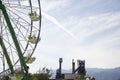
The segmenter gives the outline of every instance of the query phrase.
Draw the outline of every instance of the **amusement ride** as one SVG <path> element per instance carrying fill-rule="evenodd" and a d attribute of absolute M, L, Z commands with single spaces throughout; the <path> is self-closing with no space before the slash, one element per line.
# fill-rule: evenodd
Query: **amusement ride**
<path fill-rule="evenodd" d="M 0 0 L 0 76 L 1 78 L 5 76 L 10 76 L 8 77 L 12 80 L 28 80 L 29 78 L 29 68 L 28 64 L 30 64 L 35 61 L 36 58 L 32 56 L 34 53 L 38 43 L 39 43 L 40 39 L 41 25 L 41 9 L 40 0 Z"/>

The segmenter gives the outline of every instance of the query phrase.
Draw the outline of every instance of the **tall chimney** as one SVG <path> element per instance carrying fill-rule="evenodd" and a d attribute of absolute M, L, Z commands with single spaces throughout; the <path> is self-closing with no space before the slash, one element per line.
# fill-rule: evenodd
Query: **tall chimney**
<path fill-rule="evenodd" d="M 63 59 L 61 58 L 59 58 L 59 73 L 61 76 L 61 71 Z"/>
<path fill-rule="evenodd" d="M 73 58 L 72 60 L 72 72 L 74 75 L 75 71 L 75 63 Z"/>

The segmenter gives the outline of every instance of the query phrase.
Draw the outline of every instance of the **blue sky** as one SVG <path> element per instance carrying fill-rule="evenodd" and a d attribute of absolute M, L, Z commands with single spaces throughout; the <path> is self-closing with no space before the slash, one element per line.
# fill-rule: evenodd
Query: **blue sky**
<path fill-rule="evenodd" d="M 71 69 L 71 63 L 73 58 L 77 63 L 76 59 L 85 60 L 86 62 L 86 67 L 89 68 L 111 68 L 120 67 L 120 57 L 119 59 L 120 53 L 120 4 L 119 6 L 120 0 L 69 0 L 41 0 L 42 12 L 42 23 L 41 36 L 41 40 L 37 47 L 36 51 L 34 55 L 32 55 L 36 57 L 36 61 L 33 64 L 29 65 L 31 68 L 31 72 L 33 72 L 37 71 L 40 67 L 44 67 L 45 66 L 52 69 L 57 69 L 58 67 L 58 61 L 59 57 L 63 57 L 63 68 L 66 69 Z"/>

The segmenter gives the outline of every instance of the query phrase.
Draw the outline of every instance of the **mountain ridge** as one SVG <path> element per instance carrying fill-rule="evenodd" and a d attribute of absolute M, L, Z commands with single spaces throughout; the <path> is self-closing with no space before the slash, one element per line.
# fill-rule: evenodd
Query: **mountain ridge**
<path fill-rule="evenodd" d="M 116 68 L 107 69 L 103 68 L 86 68 L 86 75 L 93 77 L 95 77 L 96 80 L 120 80 L 120 67 L 116 67 Z M 62 73 L 64 74 L 65 73 L 71 73 L 71 69 L 66 70 L 68 69 L 62 69 Z M 55 70 L 51 70 L 53 71 L 53 75 L 55 79 L 56 70 L 55 72 Z"/>
<path fill-rule="evenodd" d="M 95 80 L 120 80 L 120 67 L 116 67 L 118 68 L 107 69 L 99 68 L 87 68 L 86 70 L 88 75 L 93 76 L 97 79 Z"/>

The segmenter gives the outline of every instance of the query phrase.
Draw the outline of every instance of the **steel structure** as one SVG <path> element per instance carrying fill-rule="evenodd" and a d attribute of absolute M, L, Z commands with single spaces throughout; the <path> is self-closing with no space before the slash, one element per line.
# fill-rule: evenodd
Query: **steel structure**
<path fill-rule="evenodd" d="M 40 41 L 41 20 L 41 13 L 40 0 L 0 0 L 0 46 L 1 44 L 0 51 L 0 56 L 1 62 L 0 60 L 0 65 L 2 65 L 2 67 L 0 67 L 0 77 L 7 76 L 8 76 L 12 79 L 18 78 L 19 79 L 28 80 L 28 72 L 29 66 L 28 68 L 27 63 L 32 63 L 35 59 L 36 58 L 32 57 L 33 54 L 39 41 Z"/>

